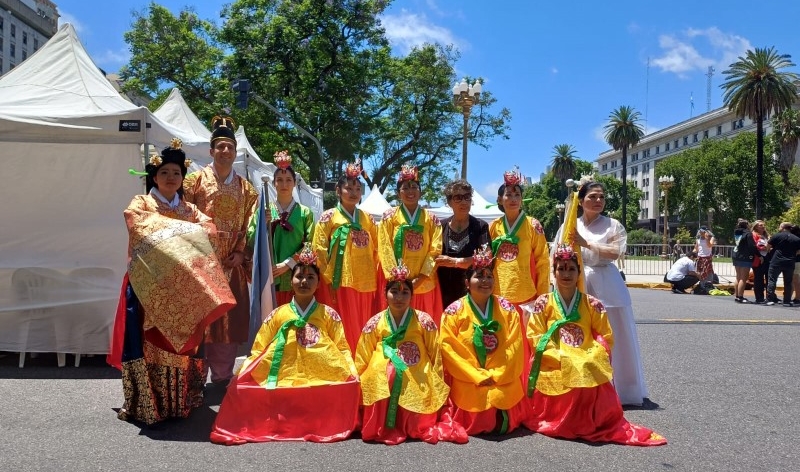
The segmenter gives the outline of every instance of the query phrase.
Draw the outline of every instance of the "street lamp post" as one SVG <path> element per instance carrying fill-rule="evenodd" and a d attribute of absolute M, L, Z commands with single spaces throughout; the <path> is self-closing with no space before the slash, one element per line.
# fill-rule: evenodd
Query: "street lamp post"
<path fill-rule="evenodd" d="M 554 206 L 558 214 L 559 222 L 559 226 L 564 223 L 563 222 L 562 216 L 563 214 L 565 209 L 565 205 L 562 203 L 558 203 Z"/>
<path fill-rule="evenodd" d="M 476 79 L 472 85 L 468 83 L 465 77 L 461 82 L 456 84 L 452 89 L 453 95 L 453 101 L 456 107 L 460 108 L 463 115 L 462 161 L 461 176 L 462 179 L 467 179 L 467 158 L 468 136 L 469 120 L 472 106 L 478 103 L 482 89 L 481 83 Z"/>
<path fill-rule="evenodd" d="M 661 176 L 657 179 L 662 190 L 664 198 L 664 220 L 663 229 L 664 233 L 663 240 L 663 254 L 668 254 L 668 193 L 669 189 L 673 187 L 675 181 L 674 177 L 670 175 L 671 176 Z"/>

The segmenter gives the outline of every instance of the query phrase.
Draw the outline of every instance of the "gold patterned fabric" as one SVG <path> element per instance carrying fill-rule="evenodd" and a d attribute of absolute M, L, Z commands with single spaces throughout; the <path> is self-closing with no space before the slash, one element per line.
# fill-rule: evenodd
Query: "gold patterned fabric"
<path fill-rule="evenodd" d="M 117 417 L 123 420 L 135 420 L 148 424 L 152 424 L 168 418 L 186 418 L 192 409 L 203 405 L 203 359 L 176 355 L 165 352 L 145 341 L 145 357 L 122 363 L 122 379 L 125 402 Z M 150 358 L 156 353 L 155 358 Z"/>
<path fill-rule="evenodd" d="M 200 223 L 207 223 L 208 219 L 192 205 L 184 202 L 174 211 L 166 212 L 161 207 L 166 205 L 149 195 L 141 195 L 134 198 L 124 214 L 129 233 L 130 266 L 128 271 L 130 282 L 139 299 L 145 314 L 143 328 L 147 340 L 167 351 L 182 354 L 191 354 L 200 343 L 205 327 L 231 308 L 236 302 L 230 290 L 224 273 L 210 243 L 206 230 Z M 170 214 L 187 219 L 182 221 Z"/>
<path fill-rule="evenodd" d="M 246 250 L 246 234 L 258 200 L 258 193 L 248 181 L 235 174 L 229 184 L 219 180 L 215 172 L 212 163 L 198 172 L 188 175 L 184 181 L 184 199 L 196 205 L 198 209 L 212 219 L 218 230 L 218 237 L 212 243 L 219 261 L 223 261 L 236 251 L 251 256 Z M 250 310 L 248 284 L 253 267 L 249 261 L 238 267 L 222 267 L 228 280 L 230 288 L 236 299 L 237 305 L 210 326 L 206 333 L 205 341 L 212 343 L 242 343 L 248 340 Z"/>

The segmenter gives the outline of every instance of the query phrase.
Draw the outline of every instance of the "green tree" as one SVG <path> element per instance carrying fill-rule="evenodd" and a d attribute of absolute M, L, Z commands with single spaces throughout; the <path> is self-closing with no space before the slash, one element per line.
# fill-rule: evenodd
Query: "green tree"
<path fill-rule="evenodd" d="M 571 144 L 560 144 L 554 146 L 552 151 L 551 172 L 558 180 L 565 181 L 568 179 L 573 178 L 576 168 L 575 162 L 577 150 Z"/>
<path fill-rule="evenodd" d="M 796 109 L 789 107 L 775 115 L 772 120 L 773 133 L 772 137 L 778 157 L 778 165 L 783 181 L 787 188 L 790 186 L 789 174 L 795 163 L 795 157 L 800 141 L 800 112 Z"/>
<path fill-rule="evenodd" d="M 208 123 L 212 117 L 229 105 L 232 96 L 227 78 L 223 75 L 222 64 L 224 56 L 223 48 L 216 40 L 217 29 L 213 23 L 200 19 L 191 8 L 184 9 L 176 16 L 163 6 L 151 2 L 145 10 L 133 13 L 131 29 L 124 33 L 124 39 L 131 51 L 131 61 L 120 70 L 124 91 L 155 98 L 149 106 L 155 110 L 166 98 L 171 88 L 178 87 L 187 103 L 201 120 Z"/>
<path fill-rule="evenodd" d="M 627 188 L 627 150 L 631 147 L 637 144 L 644 134 L 643 130 L 639 123 L 641 114 L 632 107 L 623 105 L 609 114 L 609 121 L 604 128 L 606 132 L 605 137 L 606 141 L 613 149 L 622 151 L 621 219 L 620 220 L 624 226 L 627 221 L 627 207 L 628 201 Z"/>
<path fill-rule="evenodd" d="M 790 55 L 778 54 L 774 47 L 749 49 L 743 57 L 741 56 L 724 71 L 725 81 L 721 86 L 724 90 L 723 103 L 739 117 L 748 117 L 757 123 L 757 146 L 755 212 L 756 218 L 761 219 L 763 215 L 764 195 L 764 144 L 763 121 L 771 113 L 777 113 L 791 106 L 797 97 L 797 88 L 794 82 L 799 79 L 797 74 L 780 70 L 795 66 Z"/>
<path fill-rule="evenodd" d="M 756 154 L 757 138 L 755 133 L 741 133 L 731 139 L 714 139 L 704 140 L 699 147 L 692 148 L 658 162 L 653 176 L 671 175 L 675 177 L 675 185 L 669 190 L 670 214 L 677 214 L 683 225 L 691 224 L 696 231 L 698 224 L 704 224 L 709 209 L 713 214 L 713 231 L 720 240 L 730 240 L 737 218 L 756 219 L 755 212 L 756 176 L 753 170 L 756 166 Z M 766 218 L 778 216 L 785 211 L 785 187 L 775 168 L 769 165 L 764 170 L 764 214 Z"/>

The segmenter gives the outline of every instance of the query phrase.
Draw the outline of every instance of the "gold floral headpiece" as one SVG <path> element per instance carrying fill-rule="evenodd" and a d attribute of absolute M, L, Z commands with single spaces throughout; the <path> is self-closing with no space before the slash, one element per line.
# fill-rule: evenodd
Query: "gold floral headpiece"
<path fill-rule="evenodd" d="M 282 150 L 274 154 L 274 162 L 277 167 L 285 171 L 292 163 L 292 159 L 287 150 Z"/>
<path fill-rule="evenodd" d="M 404 263 L 400 258 L 397 265 L 390 270 L 390 281 L 406 281 L 410 272 L 408 267 Z"/>
<path fill-rule="evenodd" d="M 157 154 L 151 154 L 150 158 L 149 159 L 149 164 L 153 165 L 157 167 L 162 165 L 163 161 L 161 156 Z"/>
<path fill-rule="evenodd" d="M 504 184 L 507 186 L 515 186 L 521 184 L 521 179 L 520 175 L 516 172 L 512 171 L 506 171 L 503 176 L 504 178 Z"/>
<path fill-rule="evenodd" d="M 419 173 L 417 167 L 412 165 L 404 164 L 401 168 L 398 178 L 398 182 L 411 181 L 419 181 Z"/>
<path fill-rule="evenodd" d="M 317 265 L 317 256 L 313 250 L 310 243 L 305 243 L 298 257 L 298 263 L 305 265 Z"/>
<path fill-rule="evenodd" d="M 472 262 L 472 266 L 474 270 L 478 270 L 490 267 L 493 260 L 493 256 L 491 248 L 487 244 L 483 244 L 482 246 L 474 251 Z"/>

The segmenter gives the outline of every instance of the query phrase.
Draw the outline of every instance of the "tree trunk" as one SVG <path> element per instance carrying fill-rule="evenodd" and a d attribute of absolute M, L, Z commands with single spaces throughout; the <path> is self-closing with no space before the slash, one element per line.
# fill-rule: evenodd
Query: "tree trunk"
<path fill-rule="evenodd" d="M 756 196 L 755 209 L 756 219 L 763 219 L 763 198 L 764 194 L 763 179 L 763 174 L 764 158 L 763 153 L 764 149 L 763 128 L 763 116 L 760 112 L 757 117 L 757 152 L 756 187 Z"/>
<path fill-rule="evenodd" d="M 628 145 L 624 145 L 622 149 L 622 179 L 621 200 L 622 198 L 621 207 L 621 215 L 622 219 L 621 223 L 627 232 L 627 149 Z"/>
<path fill-rule="evenodd" d="M 781 144 L 780 169 L 783 182 L 787 190 L 788 190 L 790 184 L 789 177 L 789 173 L 795 164 L 795 156 L 798 146 L 798 139 L 795 139 L 790 142 L 785 142 Z"/>

